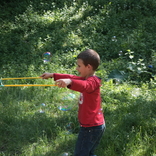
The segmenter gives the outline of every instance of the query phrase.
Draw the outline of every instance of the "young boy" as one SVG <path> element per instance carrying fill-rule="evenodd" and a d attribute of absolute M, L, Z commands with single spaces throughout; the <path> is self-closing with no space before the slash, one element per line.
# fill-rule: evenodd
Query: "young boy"
<path fill-rule="evenodd" d="M 72 90 L 80 92 L 79 107 L 78 114 L 78 118 L 80 125 L 80 129 L 77 142 L 75 148 L 74 156 L 97 156 L 93 154 L 96 147 L 97 147 L 105 129 L 105 123 L 103 113 L 102 114 L 101 101 L 100 92 L 101 80 L 100 78 L 94 75 L 96 70 L 98 67 L 100 62 L 100 58 L 97 52 L 91 49 L 81 52 L 77 57 L 77 65 L 76 69 L 78 72 L 80 76 L 76 76 L 67 74 L 45 73 L 40 76 L 44 79 L 53 78 L 58 86 L 59 87 L 66 87 Z"/>

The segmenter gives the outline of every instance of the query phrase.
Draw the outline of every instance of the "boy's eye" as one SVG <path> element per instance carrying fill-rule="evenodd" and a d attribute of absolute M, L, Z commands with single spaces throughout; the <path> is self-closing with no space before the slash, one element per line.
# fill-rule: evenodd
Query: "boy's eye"
<path fill-rule="evenodd" d="M 80 67 L 80 65 L 76 64 L 77 67 Z"/>

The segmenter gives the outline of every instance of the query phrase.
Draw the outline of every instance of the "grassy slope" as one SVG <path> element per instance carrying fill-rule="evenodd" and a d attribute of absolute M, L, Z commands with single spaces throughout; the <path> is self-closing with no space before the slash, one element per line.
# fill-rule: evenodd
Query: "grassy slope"
<path fill-rule="evenodd" d="M 0 35 L 0 50 L 1 54 L 0 61 L 0 68 L 1 77 L 9 77 L 38 76 L 44 72 L 74 73 L 74 66 L 75 56 L 81 51 L 87 48 L 92 48 L 98 51 L 102 59 L 102 65 L 97 74 L 103 78 L 107 78 L 108 73 L 116 67 L 121 68 L 115 60 L 118 58 L 118 52 L 122 50 L 125 54 L 128 49 L 134 51 L 135 58 L 140 58 L 144 59 L 145 64 L 156 64 L 155 43 L 155 17 L 156 3 L 154 0 L 146 1 L 125 1 L 121 0 L 115 1 L 100 1 L 96 2 L 92 1 L 81 1 L 71 2 L 59 1 L 52 2 L 39 0 L 31 2 L 27 1 L 20 1 L 16 3 L 11 1 L 7 3 L 3 2 L 0 6 L 0 19 L 1 24 Z M 0 151 L 0 155 L 42 155 L 57 156 L 64 151 L 72 154 L 78 130 L 77 115 L 77 107 L 68 112 L 63 112 L 58 110 L 58 100 L 61 99 L 61 92 L 67 92 L 66 89 L 61 90 L 55 87 L 41 87 L 9 88 L 3 87 L 0 91 L 1 94 L 0 99 L 0 134 Z M 100 145 L 98 148 L 97 155 L 102 156 L 106 155 L 109 156 L 150 156 L 156 154 L 156 137 L 156 111 L 155 99 L 156 97 L 155 82 L 138 86 L 127 84 L 115 85 L 111 82 L 103 82 L 102 91 L 102 104 L 105 114 L 107 129 Z M 20 81 L 9 81 L 3 82 L 4 84 L 21 83 L 41 83 L 50 84 L 51 80 L 24 80 Z M 53 56 L 51 64 L 43 64 L 42 59 L 42 54 L 46 51 L 51 51 Z M 70 135 L 66 135 L 65 126 L 70 122 L 74 122 L 74 132 Z M 117 38 L 116 42 L 111 41 L 113 36 Z M 42 108 L 46 113 L 38 113 Z M 41 106 L 41 103 L 46 103 L 45 107 Z"/>

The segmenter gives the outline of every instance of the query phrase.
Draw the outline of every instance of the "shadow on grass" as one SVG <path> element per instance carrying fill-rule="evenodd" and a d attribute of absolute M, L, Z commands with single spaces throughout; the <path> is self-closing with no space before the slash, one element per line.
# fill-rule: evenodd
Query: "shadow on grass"
<path fill-rule="evenodd" d="M 73 122 L 76 126 L 77 122 L 77 118 L 75 110 L 72 110 L 68 112 L 63 112 L 59 110 L 56 105 L 53 101 L 53 95 L 56 90 L 44 90 L 44 88 L 33 88 L 29 87 L 24 89 L 22 88 L 4 88 L 4 90 L 1 90 L 0 107 L 0 119 L 1 117 L 0 126 L 0 133 L 4 135 L 0 135 L 0 153 L 3 153 L 7 155 L 21 155 L 26 146 L 32 145 L 36 146 L 36 145 L 40 139 L 46 140 L 53 143 L 58 136 L 61 131 L 65 130 L 65 126 L 70 122 Z M 41 104 L 44 98 L 44 102 L 48 101 L 45 106 L 41 108 Z M 37 94 L 42 91 L 42 96 Z M 44 112 L 40 111 L 40 110 L 44 109 Z"/>
<path fill-rule="evenodd" d="M 24 116 L 17 113 L 20 110 L 15 110 L 15 108 L 10 108 L 5 111 L 1 112 L 0 133 L 4 135 L 0 135 L 0 153 L 3 154 L 1 153 L 8 155 L 21 155 L 25 153 L 26 147 L 30 147 L 34 148 L 34 153 L 36 153 L 39 151 L 35 150 L 35 147 L 40 146 L 40 140 L 44 140 L 47 147 L 50 143 L 52 147 L 52 152 L 49 151 L 46 155 L 50 155 L 51 153 L 55 153 L 59 154 L 65 150 L 72 152 L 73 148 L 74 140 L 72 141 L 73 138 L 67 139 L 63 139 L 66 141 L 61 141 L 61 143 L 57 142 L 57 138 L 60 141 L 62 137 L 64 138 L 66 134 L 62 135 L 62 136 L 58 136 L 62 130 L 65 134 L 65 126 L 67 122 L 72 121 L 70 116 L 70 120 L 69 121 L 69 116 L 65 115 L 60 115 L 60 113 L 58 113 L 58 117 L 51 117 L 45 113 L 35 112 L 34 114 L 32 113 Z M 52 111 L 50 112 L 56 114 L 56 112 Z M 17 107 L 16 109 L 22 109 L 18 107 Z M 56 147 L 52 146 L 56 145 Z M 13 110 L 12 112 L 10 111 Z"/>

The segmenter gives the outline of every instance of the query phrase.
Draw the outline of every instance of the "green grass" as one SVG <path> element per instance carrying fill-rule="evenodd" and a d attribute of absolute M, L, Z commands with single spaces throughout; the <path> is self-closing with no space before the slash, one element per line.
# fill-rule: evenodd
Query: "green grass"
<path fill-rule="evenodd" d="M 19 1 L 13 1 L 10 0 L 1 2 L 0 7 L 0 51 L 1 55 L 0 60 L 0 75 L 2 78 L 9 77 L 37 77 L 46 72 L 77 74 L 75 70 L 75 62 L 77 54 L 87 48 L 95 49 L 101 55 L 101 64 L 96 74 L 103 79 L 101 90 L 102 100 L 102 105 L 106 121 L 106 131 L 96 152 L 98 156 L 156 156 L 156 104 L 155 106 L 156 93 L 155 68 L 156 64 L 155 37 L 155 15 L 156 3 L 154 0 L 144 1 L 145 0 L 136 1 L 132 0 L 92 1 L 73 0 L 65 1 L 66 0 L 50 2 L 46 0 L 37 0 L 31 1 L 27 0 Z M 62 89 L 55 87 L 0 87 L 0 156 L 58 156 L 65 151 L 72 156 L 77 137 L 79 126 L 77 119 L 77 102 L 70 111 L 60 111 L 58 108 L 62 102 L 62 94 L 68 92 L 67 89 Z M 35 80 L 8 80 L 1 82 L 5 84 L 53 84 L 54 80 L 33 79 Z M 118 84 L 112 80 L 107 81 L 110 74 L 114 70 L 125 72 L 126 79 Z M 52 61 L 48 64 L 44 64 L 42 60 L 42 54 L 49 50 L 52 54 Z M 72 134 L 67 133 L 66 127 L 71 121 L 74 125 Z M 153 75 L 153 79 L 146 78 L 139 74 L 148 72 Z M 154 68 L 149 71 L 148 65 L 153 65 Z M 116 40 L 112 42 L 112 36 L 116 36 Z M 123 55 L 119 57 L 119 51 L 123 51 Z M 115 77 L 120 77 L 122 76 L 118 73 Z M 43 102 L 46 106 L 41 106 Z"/>

